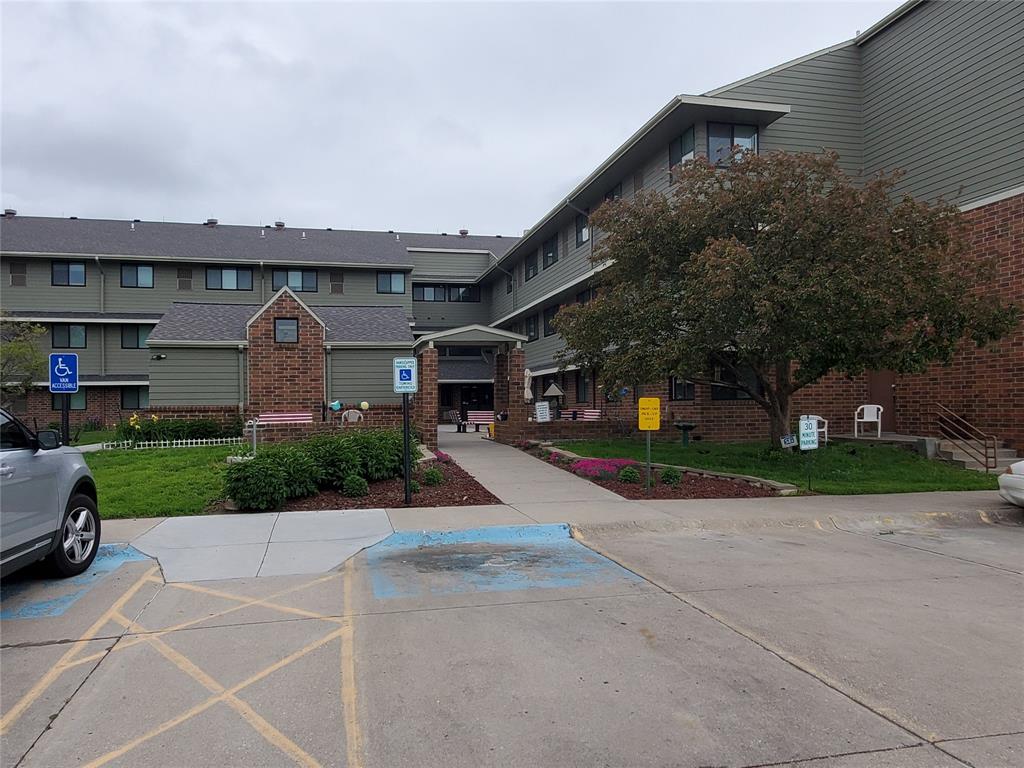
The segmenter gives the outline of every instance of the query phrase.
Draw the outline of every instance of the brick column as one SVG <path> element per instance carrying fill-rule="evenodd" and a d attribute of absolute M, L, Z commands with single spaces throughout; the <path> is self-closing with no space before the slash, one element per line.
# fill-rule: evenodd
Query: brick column
<path fill-rule="evenodd" d="M 527 417 L 529 409 L 524 397 L 525 387 L 525 352 L 520 348 L 514 348 L 497 356 L 495 367 L 495 410 L 507 412 L 507 419 L 495 423 L 495 440 L 506 443 L 512 443 L 525 437 L 527 430 Z"/>
<path fill-rule="evenodd" d="M 437 435 L 438 419 L 438 353 L 436 348 L 427 347 L 417 355 L 418 365 L 418 391 L 414 397 L 411 417 L 412 423 L 424 445 L 433 452 L 438 449 Z"/>

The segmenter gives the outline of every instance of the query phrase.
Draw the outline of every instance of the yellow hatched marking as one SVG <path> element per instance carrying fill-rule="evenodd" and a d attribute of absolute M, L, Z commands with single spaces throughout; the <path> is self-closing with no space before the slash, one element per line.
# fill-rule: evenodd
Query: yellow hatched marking
<path fill-rule="evenodd" d="M 341 689 L 346 740 L 347 768 L 362 768 L 362 735 L 357 712 L 357 684 L 355 674 L 354 629 L 354 617 L 350 615 L 345 621 L 344 628 L 346 632 L 341 635 L 340 649 L 341 663 Z M 343 604 L 349 612 L 353 612 L 352 592 L 353 570 L 352 560 L 345 563 L 343 582 Z"/>

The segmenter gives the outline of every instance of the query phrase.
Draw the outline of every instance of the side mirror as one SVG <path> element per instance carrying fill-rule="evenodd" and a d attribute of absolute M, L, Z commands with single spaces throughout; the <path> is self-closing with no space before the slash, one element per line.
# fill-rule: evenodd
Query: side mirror
<path fill-rule="evenodd" d="M 36 434 L 37 443 L 40 450 L 49 450 L 57 448 L 61 446 L 60 432 L 54 430 L 42 430 Z"/>

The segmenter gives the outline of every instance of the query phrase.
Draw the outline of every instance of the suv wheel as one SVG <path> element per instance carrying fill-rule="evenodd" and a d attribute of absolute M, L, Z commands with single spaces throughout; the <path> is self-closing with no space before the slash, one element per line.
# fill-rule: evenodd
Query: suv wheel
<path fill-rule="evenodd" d="M 63 524 L 59 533 L 58 547 L 49 555 L 49 562 L 59 575 L 67 577 L 81 574 L 88 569 L 96 555 L 100 540 L 100 520 L 96 504 L 91 498 L 82 494 L 75 494 L 69 501 Z"/>

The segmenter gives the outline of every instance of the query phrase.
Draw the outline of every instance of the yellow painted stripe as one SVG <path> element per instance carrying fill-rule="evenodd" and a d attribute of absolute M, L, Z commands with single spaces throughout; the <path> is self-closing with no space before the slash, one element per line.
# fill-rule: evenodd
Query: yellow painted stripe
<path fill-rule="evenodd" d="M 362 735 L 359 723 L 357 708 L 357 684 L 355 674 L 354 631 L 354 608 L 352 600 L 353 578 L 353 567 L 351 558 L 345 565 L 343 579 L 343 603 L 345 611 L 350 615 L 345 619 L 344 632 L 341 636 L 341 690 L 346 739 L 347 768 L 362 768 Z"/>

